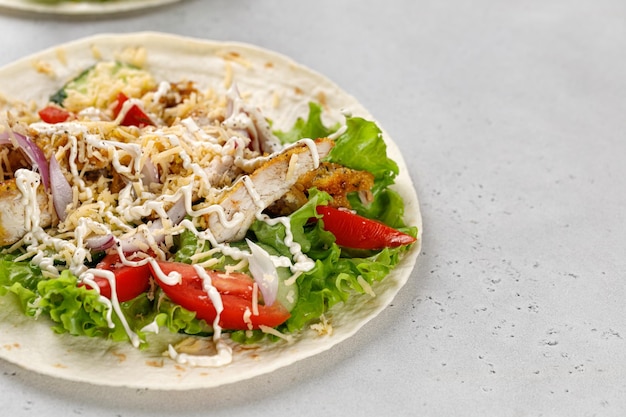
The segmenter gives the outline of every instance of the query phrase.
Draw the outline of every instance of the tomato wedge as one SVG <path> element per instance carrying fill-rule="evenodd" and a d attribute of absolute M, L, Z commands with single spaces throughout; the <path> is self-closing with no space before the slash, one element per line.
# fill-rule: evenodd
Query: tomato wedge
<path fill-rule="evenodd" d="M 139 267 L 123 265 L 120 260 L 119 255 L 115 254 L 110 254 L 106 256 L 97 264 L 96 269 L 108 270 L 113 272 L 115 276 L 115 283 L 117 298 L 119 302 L 128 301 L 147 291 L 150 286 L 150 282 L 151 272 L 148 264 Z M 94 279 L 100 290 L 100 294 L 107 298 L 111 299 L 111 288 L 109 280 L 105 278 L 96 276 Z"/>
<path fill-rule="evenodd" d="M 67 121 L 70 117 L 71 113 L 64 109 L 60 107 L 53 105 L 48 105 L 39 111 L 38 113 L 42 121 L 47 123 L 54 124 L 63 122 Z"/>
<path fill-rule="evenodd" d="M 340 209 L 329 206 L 318 206 L 315 211 L 322 216 L 325 230 L 330 231 L 335 236 L 337 244 L 341 246 L 358 249 L 376 250 L 388 247 L 396 247 L 409 244 L 415 242 L 416 238 L 377 221 L 363 217 L 345 209 Z"/>
<path fill-rule="evenodd" d="M 124 126 L 133 126 L 142 127 L 155 124 L 150 118 L 140 107 L 136 105 L 132 105 L 128 110 L 124 116 L 120 124 Z M 114 115 L 116 118 L 122 110 L 125 102 L 129 99 L 123 92 L 119 92 L 117 98 L 117 104 L 113 111 Z"/>
<path fill-rule="evenodd" d="M 207 270 L 213 285 L 218 291 L 222 299 L 223 309 L 220 315 L 219 324 L 225 330 L 238 330 L 257 329 L 262 325 L 273 327 L 281 324 L 289 318 L 290 314 L 278 301 L 269 306 L 258 304 L 258 315 L 249 314 L 254 311 L 252 300 L 254 280 L 249 275 L 238 273 L 226 273 Z M 191 311 L 196 312 L 196 317 L 212 325 L 217 315 L 216 309 L 208 294 L 203 288 L 203 281 L 192 265 L 182 263 L 158 261 L 158 266 L 165 275 L 175 271 L 182 275 L 182 283 L 174 285 L 168 285 L 159 279 L 159 271 L 152 271 L 158 284 L 172 301 Z"/>

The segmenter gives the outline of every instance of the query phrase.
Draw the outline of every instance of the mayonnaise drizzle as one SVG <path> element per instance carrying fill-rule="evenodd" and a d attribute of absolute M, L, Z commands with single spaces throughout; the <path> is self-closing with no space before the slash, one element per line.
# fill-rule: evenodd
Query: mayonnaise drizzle
<path fill-rule="evenodd" d="M 143 111 L 143 103 L 140 99 L 134 98 L 128 98 L 123 104 L 121 109 L 119 113 L 114 121 L 117 124 L 121 124 L 124 119 L 130 110 L 135 106 L 136 106 Z M 150 117 L 147 114 L 145 115 Z"/>
<path fill-rule="evenodd" d="M 137 334 L 131 329 L 125 316 L 121 308 L 117 295 L 116 281 L 114 272 L 100 269 L 90 269 L 80 276 L 81 280 L 94 288 L 98 287 L 94 280 L 95 277 L 105 278 L 109 283 L 111 290 L 111 298 L 110 300 L 100 295 L 100 301 L 109 307 L 109 314 L 107 318 L 110 329 L 115 327 L 110 315 L 110 309 L 114 310 L 119 319 L 133 346 L 138 347 L 142 341 Z"/>
<path fill-rule="evenodd" d="M 180 364 L 187 364 L 196 367 L 218 367 L 227 365 L 232 362 L 232 349 L 224 340 L 220 339 L 215 344 L 217 351 L 217 355 L 195 355 L 177 352 L 175 348 L 171 345 L 168 346 L 168 354 L 173 360 Z"/>
<path fill-rule="evenodd" d="M 114 272 L 87 268 L 84 263 L 90 253 L 86 246 L 86 239 L 91 235 L 113 235 L 111 227 L 118 233 L 133 233 L 143 235 L 147 246 L 155 250 L 157 258 L 163 254 L 155 240 L 155 233 L 166 233 L 170 236 L 186 229 L 192 231 L 201 242 L 208 241 L 212 246 L 211 250 L 240 261 L 241 266 L 246 265 L 251 253 L 217 241 L 209 229 L 200 232 L 191 220 L 184 220 L 177 226 L 172 225 L 165 210 L 166 204 L 184 199 L 186 213 L 194 218 L 214 213 L 225 228 L 239 228 L 244 217 L 242 212 L 229 216 L 218 203 L 194 207 L 195 191 L 211 186 L 211 168 L 195 162 L 192 157 L 198 149 L 210 150 L 214 155 L 211 161 L 220 174 L 228 164 L 249 171 L 269 160 L 274 154 L 252 158 L 244 152 L 250 139 L 247 134 L 256 132 L 255 124 L 240 98 L 235 98 L 233 105 L 235 109 L 221 126 L 231 130 L 229 139 L 220 139 L 204 131 L 191 116 L 180 121 L 181 128 L 174 134 L 156 129 L 150 133 L 169 142 L 184 166 L 190 173 L 174 195 L 152 195 L 141 181 L 142 168 L 147 156 L 139 143 L 129 143 L 106 140 L 99 134 L 90 133 L 88 127 L 78 122 L 67 122 L 55 124 L 35 123 L 30 126 L 42 134 L 67 136 L 67 144 L 57 151 L 57 155 L 66 155 L 75 192 L 83 205 L 90 204 L 109 225 L 101 224 L 88 217 L 80 217 L 70 239 L 50 236 L 40 225 L 40 209 L 37 200 L 37 189 L 42 180 L 36 172 L 22 169 L 15 172 L 16 182 L 21 194 L 27 232 L 23 239 L 27 252 L 24 257 L 33 256 L 31 262 L 41 268 L 45 275 L 56 276 L 60 273 L 54 263 L 61 258 L 66 261 L 69 269 L 80 281 L 100 292 L 94 278 L 99 277 L 107 279 L 111 287 L 111 300 L 100 295 L 99 299 L 106 307 L 106 317 L 109 327 L 115 327 L 111 314 L 117 315 L 133 346 L 138 347 L 142 340 L 130 327 L 117 298 Z M 93 191 L 82 177 L 76 161 L 93 151 L 97 155 L 107 155 L 114 170 L 125 178 L 126 184 L 117 196 L 117 205 L 114 209 L 106 208 L 103 201 L 93 201 Z M 300 245 L 294 241 L 289 217 L 270 218 L 262 213 L 265 206 L 251 178 L 245 175 L 241 179 L 256 208 L 255 218 L 270 225 L 282 224 L 285 229 L 285 241 L 294 261 L 284 256 L 269 256 L 276 267 L 289 267 L 293 275 L 283 285 L 293 285 L 300 274 L 314 267 L 314 262 L 303 253 Z M 196 366 L 221 366 L 232 362 L 232 349 L 223 339 L 219 320 L 223 307 L 221 298 L 202 265 L 197 263 L 194 267 L 203 281 L 203 288 L 215 306 L 218 313 L 213 323 L 214 332 L 213 339 L 217 349 L 217 355 L 203 356 L 178 353 L 173 346 L 168 346 L 168 353 L 175 361 Z M 129 259 L 123 251 L 121 238 L 114 236 L 115 248 L 123 265 L 141 266 L 149 262 L 158 279 L 168 285 L 177 285 L 182 278 L 178 272 L 164 274 L 155 257 Z M 309 148 L 314 168 L 319 167 L 319 156 L 315 142 L 310 139 L 303 139 L 282 149 L 282 151 L 303 144 Z M 155 215 L 163 221 L 163 230 L 155 231 L 144 225 L 133 227 L 144 218 Z M 131 98 L 125 102 L 114 123 L 119 124 L 134 105 L 143 107 L 141 100 Z M 152 97 L 153 103 L 158 103 L 170 90 L 170 83 L 162 82 Z M 83 114 L 94 120 L 105 116 L 94 109 L 86 109 Z M 158 324 L 153 322 L 143 327 L 142 332 L 158 332 Z M 294 171 L 300 160 L 295 153 L 289 164 L 289 172 Z M 256 302 L 252 311 L 246 310 L 247 316 L 258 314 Z M 258 302 L 258 287 L 255 283 L 255 296 Z M 341 128 L 334 136 L 342 134 Z"/>
<path fill-rule="evenodd" d="M 221 339 L 222 328 L 219 323 L 223 309 L 223 305 L 221 297 L 215 286 L 213 286 L 211 278 L 204 268 L 194 264 L 194 269 L 203 282 L 203 290 L 206 292 L 214 306 L 217 314 L 213 322 L 213 339 L 217 351 L 217 355 L 194 355 L 177 352 L 175 348 L 170 344 L 168 347 L 168 355 L 179 364 L 189 364 L 193 366 L 206 367 L 217 367 L 226 365 L 232 362 L 232 348 Z"/>
<path fill-rule="evenodd" d="M 171 87 L 170 83 L 166 81 L 163 81 L 159 83 L 157 90 L 154 94 L 152 98 L 152 102 L 156 104 L 157 103 L 161 100 L 161 98 L 168 94 L 171 89 Z"/>
<path fill-rule="evenodd" d="M 88 254 L 87 250 L 72 243 L 70 241 L 50 236 L 40 225 L 40 219 L 41 213 L 37 199 L 37 189 L 40 184 L 40 174 L 26 169 L 20 169 L 15 172 L 16 184 L 22 195 L 21 201 L 24 209 L 25 226 L 27 231 L 23 239 L 27 246 L 27 254 L 35 254 L 30 263 L 35 264 L 48 274 L 55 277 L 60 274 L 55 266 L 55 260 L 59 258 L 58 253 L 65 252 L 73 254 L 68 269 L 77 276 L 85 269 L 84 262 Z M 83 236 L 88 230 L 88 221 L 83 221 L 76 229 L 74 233 L 77 238 L 82 241 Z M 48 256 L 41 248 L 54 248 L 54 253 Z"/>
<path fill-rule="evenodd" d="M 35 245 L 42 241 L 47 246 L 51 245 L 58 249 L 69 248 L 73 251 L 70 269 L 81 281 L 97 289 L 97 285 L 93 279 L 96 275 L 105 278 L 110 282 L 112 293 L 111 300 L 101 296 L 99 300 L 107 306 L 107 320 L 110 327 L 114 326 L 111 316 L 113 311 L 117 314 L 133 346 L 137 347 L 141 342 L 139 337 L 130 327 L 122 311 L 117 297 L 114 274 L 109 271 L 91 269 L 85 271 L 84 262 L 88 252 L 84 247 L 84 238 L 91 232 L 108 233 L 106 229 L 87 218 L 81 218 L 74 232 L 76 241 L 76 246 L 65 240 L 50 237 L 39 225 L 39 205 L 35 204 L 40 178 L 37 173 L 27 170 L 19 170 L 16 174 L 17 183 L 22 195 L 22 201 L 25 211 L 26 226 L 30 231 L 24 239 L 30 243 L 29 249 L 36 252 L 32 262 L 51 274 L 58 274 L 53 258 L 47 257 Z M 313 262 L 301 252 L 300 244 L 294 242 L 288 217 L 272 219 L 261 213 L 264 208 L 259 195 L 249 177 L 245 175 L 242 180 L 257 209 L 256 218 L 272 225 L 280 223 L 285 227 L 285 243 L 294 257 L 295 263 L 284 257 L 270 256 L 275 266 L 289 266 L 294 274 L 293 278 L 314 266 Z M 161 218 L 167 217 L 164 208 L 164 200 L 175 200 L 175 196 L 147 202 L 143 205 L 137 205 L 133 197 L 133 183 L 129 183 L 120 193 L 118 207 L 116 211 L 127 223 L 156 212 Z M 214 339 L 218 351 L 217 355 L 207 357 L 177 353 L 172 345 L 168 349 L 170 356 L 179 363 L 187 363 L 196 366 L 219 366 L 229 363 L 232 359 L 232 350 L 221 338 L 221 329 L 218 324 L 219 313 L 214 324 Z M 200 210 L 193 210 L 193 183 L 179 189 L 184 199 L 187 213 L 196 216 L 211 213 L 217 213 L 220 222 L 226 227 L 237 227 L 240 223 L 241 213 L 236 213 L 229 222 L 223 208 L 217 204 L 208 206 Z M 249 253 L 217 242 L 208 229 L 200 233 L 190 220 L 184 220 L 181 225 L 187 229 L 192 231 L 200 238 L 210 241 L 214 248 L 235 259 L 243 259 L 251 256 Z M 122 251 L 119 239 L 115 238 L 117 250 L 121 260 L 126 265 L 138 266 L 149 262 L 160 280 L 169 285 L 174 285 L 180 282 L 181 276 L 177 273 L 164 274 L 153 257 L 137 261 L 130 261 Z M 120 169 L 119 158 L 116 148 L 122 149 L 132 156 L 134 161 L 138 161 L 141 150 L 133 146 L 116 146 L 111 142 L 89 137 L 88 141 L 92 146 L 106 148 L 112 153 Z M 204 287 L 219 312 L 223 309 L 218 291 L 211 285 L 210 278 L 203 268 L 196 266 L 199 274 L 203 279 Z M 90 191 L 82 181 L 75 163 L 77 149 L 75 136 L 70 134 L 70 169 L 76 181 L 81 187 L 83 192 Z M 183 154 L 184 164 L 202 179 L 204 172 L 196 168 L 187 154 Z M 154 323 L 151 327 L 146 326 L 145 331 L 158 331 L 158 326 Z M 316 156 L 315 148 L 311 148 L 312 155 Z M 306 144 L 314 147 L 315 143 L 311 141 Z M 150 233 L 146 233 L 146 238 L 150 239 Z M 126 173 L 131 174 L 130 170 L 126 168 Z M 172 136 L 171 142 L 177 143 Z M 319 159 L 315 159 L 316 167 Z"/>

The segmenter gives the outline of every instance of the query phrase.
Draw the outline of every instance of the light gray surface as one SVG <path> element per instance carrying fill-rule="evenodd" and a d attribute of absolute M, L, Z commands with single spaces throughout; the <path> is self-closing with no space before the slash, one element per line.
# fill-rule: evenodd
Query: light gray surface
<path fill-rule="evenodd" d="M 281 52 L 327 75 L 364 104 L 404 150 L 422 204 L 425 246 L 411 279 L 390 308 L 351 339 L 328 352 L 269 375 L 218 389 L 168 394 L 120 389 L 101 389 L 42 377 L 0 361 L 0 402 L 3 416 L 144 416 L 257 415 L 294 416 L 346 415 L 617 416 L 626 413 L 624 289 L 626 270 L 626 184 L 626 105 L 626 3 L 619 1 L 440 1 L 276 1 L 188 0 L 176 5 L 128 15 L 84 20 L 7 13 L 0 15 L 1 65 L 51 45 L 95 33 L 156 30 L 211 39 L 245 41 Z"/>

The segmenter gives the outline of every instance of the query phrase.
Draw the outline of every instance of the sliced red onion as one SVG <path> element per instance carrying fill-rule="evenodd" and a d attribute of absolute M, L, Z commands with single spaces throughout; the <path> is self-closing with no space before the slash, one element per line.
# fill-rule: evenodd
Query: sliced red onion
<path fill-rule="evenodd" d="M 73 197 L 73 191 L 71 186 L 65 177 L 56 158 L 53 154 L 50 160 L 49 166 L 50 184 L 54 207 L 58 217 L 62 220 L 65 220 L 67 208 L 72 203 Z"/>
<path fill-rule="evenodd" d="M 227 99 L 225 117 L 226 119 L 230 118 L 233 114 L 235 109 L 235 100 L 240 99 L 240 95 L 236 84 L 233 83 L 227 94 Z"/>
<path fill-rule="evenodd" d="M 145 236 L 141 233 L 136 232 L 132 236 L 120 239 L 120 244 L 123 252 L 128 253 L 142 251 L 149 245 Z M 186 212 L 184 197 L 181 197 L 167 212 L 167 214 L 172 223 L 176 225 L 182 221 L 187 213 Z M 158 234 L 154 232 L 163 229 L 163 223 L 162 219 L 158 219 L 151 224 L 148 228 L 156 243 L 160 243 L 164 241 L 166 235 L 161 232 Z"/>
<path fill-rule="evenodd" d="M 12 131 L 10 132 L 6 132 L 0 133 L 0 145 L 12 144 L 17 146 L 27 157 L 33 169 L 39 171 L 45 188 L 49 190 L 50 184 L 50 180 L 47 160 L 46 159 L 42 151 L 37 144 L 27 137 L 16 132 Z"/>
<path fill-rule="evenodd" d="M 245 111 L 252 121 L 252 127 L 250 130 L 250 135 L 255 145 L 261 153 L 273 153 L 279 151 L 282 147 L 282 146 L 279 140 L 272 132 L 269 124 L 258 108 L 253 107 L 249 107 L 245 109 Z"/>
<path fill-rule="evenodd" d="M 177 224 L 181 222 L 187 214 L 184 197 L 181 197 L 167 212 L 168 217 L 169 217 L 173 224 Z"/>
<path fill-rule="evenodd" d="M 241 97 L 236 85 L 233 84 L 227 95 L 226 117 L 224 124 L 250 140 L 248 147 L 253 151 L 261 153 L 273 153 L 279 151 L 282 147 L 280 141 L 272 132 L 269 124 L 261 112 L 259 108 L 246 104 Z"/>
<path fill-rule="evenodd" d="M 85 240 L 85 244 L 88 249 L 97 250 L 105 250 L 113 246 L 115 242 L 115 238 L 111 233 L 106 235 L 99 235 L 90 237 Z"/>
<path fill-rule="evenodd" d="M 145 162 L 141 172 L 143 176 L 142 178 L 142 182 L 144 186 L 149 186 L 154 183 L 160 183 L 159 173 L 158 175 L 158 169 L 154 163 L 148 158 Z"/>
<path fill-rule="evenodd" d="M 250 249 L 252 256 L 248 259 L 250 272 L 262 293 L 265 305 L 270 306 L 275 302 L 277 295 L 279 278 L 273 262 L 268 252 L 250 240 L 246 239 L 246 241 Z"/>

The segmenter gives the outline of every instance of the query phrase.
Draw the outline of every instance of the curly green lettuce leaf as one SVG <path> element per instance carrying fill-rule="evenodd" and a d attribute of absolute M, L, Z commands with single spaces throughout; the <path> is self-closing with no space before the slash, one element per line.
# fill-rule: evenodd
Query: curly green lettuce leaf
<path fill-rule="evenodd" d="M 392 184 L 399 171 L 397 164 L 392 159 L 387 157 L 387 147 L 380 129 L 375 122 L 358 117 L 347 116 L 345 131 L 335 138 L 335 145 L 326 159 L 331 162 L 337 163 L 353 169 L 368 171 L 374 175 L 377 188 L 383 188 L 388 185 Z M 275 131 L 274 134 L 284 143 L 292 143 L 304 138 L 316 139 L 328 136 L 339 130 L 339 124 L 329 127 L 325 126 L 322 120 L 322 109 L 319 104 L 311 102 L 309 106 L 309 113 L 307 119 L 298 118 L 293 127 L 287 131 Z"/>
<path fill-rule="evenodd" d="M 387 156 L 387 147 L 379 127 L 374 122 L 357 117 L 347 117 L 346 122 L 346 130 L 335 139 L 335 144 L 326 159 L 331 162 L 337 163 L 356 170 L 368 171 L 374 175 L 376 187 L 381 188 L 392 184 L 399 171 L 398 165 Z"/>
<path fill-rule="evenodd" d="M 332 234 L 322 229 L 321 222 L 310 221 L 318 217 L 315 206 L 328 203 L 332 197 L 314 189 L 309 191 L 309 201 L 288 218 L 293 239 L 314 262 L 315 267 L 297 278 L 297 301 L 287 322 L 278 328 L 282 331 L 295 332 L 318 320 L 331 308 L 356 293 L 369 293 L 371 285 L 385 277 L 395 266 L 406 247 L 387 249 L 377 252 L 352 251 L 336 245 Z M 56 332 L 124 340 L 128 337 L 119 319 L 93 290 L 77 285 L 77 278 L 65 270 L 58 279 L 44 279 L 38 269 L 27 262 L 15 262 L 11 256 L 3 255 L 0 259 L 0 295 L 13 293 L 25 314 L 32 316 L 48 316 L 52 321 Z M 373 123 L 360 118 L 347 117 L 345 130 L 336 137 L 336 143 L 327 160 L 355 169 L 371 171 L 375 178 L 372 201 L 364 203 L 355 195 L 349 196 L 353 208 L 362 215 L 380 220 L 396 228 L 403 228 L 404 203 L 401 197 L 389 188 L 398 173 L 398 165 L 386 156 L 386 148 L 380 129 Z M 173 303 L 158 290 L 153 298 L 145 294 L 120 305 L 130 327 L 145 341 L 144 327 L 153 323 L 174 333 L 211 334 L 211 325 L 195 318 L 195 314 Z M 271 225 L 262 221 L 255 221 L 247 235 L 272 254 L 291 257 L 290 247 L 284 242 L 288 231 L 281 222 Z M 311 104 L 308 118 L 298 120 L 291 131 L 278 134 L 285 143 L 307 138 L 326 137 L 339 127 L 328 128 L 322 123 L 320 105 Z M 196 236 L 190 232 L 184 232 L 177 238 L 178 248 L 174 259 L 180 262 L 191 263 L 199 248 Z M 256 340 L 269 337 L 255 332 L 233 332 L 233 340 Z M 214 255 L 222 257 L 217 262 L 222 266 L 235 261 L 223 255 Z M 110 329 L 106 314 L 110 314 L 115 327 Z M 246 242 L 232 242 L 232 246 L 244 248 Z M 404 228 L 410 234 L 417 234 L 416 228 Z"/>
<path fill-rule="evenodd" d="M 328 194 L 312 189 L 307 203 L 289 217 L 294 241 L 300 244 L 303 252 L 316 262 L 314 268 L 298 277 L 296 282 L 298 286 L 298 299 L 291 312 L 291 316 L 281 328 L 291 333 L 303 329 L 308 324 L 316 321 L 334 305 L 347 300 L 352 294 L 369 292 L 373 283 L 382 280 L 399 263 L 400 255 L 408 247 L 388 248 L 378 252 L 354 252 L 340 247 L 334 243 L 334 235 L 322 229 L 320 222 L 311 222 L 310 219 L 318 217 L 315 209 L 317 205 L 326 204 L 330 198 Z M 270 225 L 262 221 L 256 221 L 251 227 L 256 239 L 263 244 L 272 247 L 281 255 L 290 257 L 289 248 L 284 242 L 286 230 L 281 223 Z M 415 235 L 416 230 L 406 229 Z"/>
<path fill-rule="evenodd" d="M 352 209 L 362 216 L 380 221 L 392 227 L 407 232 L 403 229 L 407 226 L 404 221 L 404 202 L 401 196 L 395 191 L 389 188 L 385 188 L 373 194 L 374 197 L 372 201 L 366 204 L 361 201 L 355 193 L 348 195 L 348 199 L 351 205 Z"/>
<path fill-rule="evenodd" d="M 387 156 L 387 147 L 381 130 L 376 123 L 359 117 L 347 117 L 345 130 L 335 138 L 335 145 L 324 160 L 345 166 L 356 170 L 367 171 L 374 175 L 374 185 L 372 191 L 372 200 L 365 203 L 361 201 L 356 193 L 351 193 L 348 197 L 353 209 L 363 216 L 379 220 L 392 227 L 398 228 L 403 227 L 404 205 L 401 196 L 388 187 L 394 183 L 399 171 L 397 163 Z M 338 126 L 326 127 L 321 118 L 322 110 L 319 104 L 309 103 L 309 116 L 305 119 L 299 118 L 291 130 L 284 132 L 274 132 L 284 143 L 291 143 L 303 138 L 311 138 L 326 137 L 337 131 Z"/>
<path fill-rule="evenodd" d="M 326 204 L 332 199 L 327 193 L 312 189 L 309 194 L 309 199 L 307 203 L 289 216 L 290 228 L 293 237 L 293 241 L 299 244 L 303 253 L 308 253 L 316 246 L 320 246 L 319 242 L 328 243 L 334 240 L 333 236 L 319 227 L 313 227 L 309 220 L 320 216 L 316 213 L 316 206 Z M 254 234 L 256 242 L 273 248 L 277 254 L 291 258 L 290 248 L 285 242 L 287 232 L 285 226 L 281 223 L 271 225 L 263 221 L 257 220 L 252 224 L 250 229 Z"/>
<path fill-rule="evenodd" d="M 13 255 L 0 255 L 0 295 L 4 295 L 7 291 L 2 288 L 9 286 L 19 282 L 24 288 L 32 291 L 36 291 L 37 285 L 41 278 L 41 273 L 39 269 L 27 262 L 16 262 L 16 257 Z"/>
<path fill-rule="evenodd" d="M 120 319 L 115 312 L 110 311 L 110 306 L 102 300 L 96 291 L 85 286 L 78 285 L 77 278 L 67 270 L 62 272 L 59 277 L 47 279 L 42 276 L 40 269 L 26 262 L 15 262 L 13 256 L 5 255 L 0 260 L 0 296 L 13 294 L 24 314 L 34 317 L 48 317 L 52 323 L 52 328 L 55 332 L 81 336 L 109 338 L 115 341 L 128 340 L 128 336 Z M 195 313 L 187 310 L 163 297 L 150 297 L 143 293 L 134 299 L 119 304 L 128 325 L 144 341 L 146 336 L 140 329 L 155 321 L 159 327 L 165 328 L 174 333 L 181 332 L 189 334 L 205 334 L 213 332 L 211 326 L 201 320 L 195 319 Z M 109 316 L 115 327 L 109 327 Z"/>
<path fill-rule="evenodd" d="M 15 262 L 15 257 L 10 255 L 4 255 L 0 260 L 0 296 L 4 296 L 8 294 L 13 294 L 22 311 L 26 312 L 29 304 L 36 296 L 37 285 L 40 279 L 41 274 L 38 268 L 32 266 L 26 262 Z"/>
<path fill-rule="evenodd" d="M 330 128 L 325 126 L 322 120 L 322 109 L 320 105 L 311 101 L 309 104 L 309 113 L 307 119 L 299 118 L 296 121 L 293 127 L 287 131 L 274 131 L 275 134 L 283 144 L 293 143 L 303 138 L 316 139 L 326 137 L 338 129 L 338 125 Z"/>
<path fill-rule="evenodd" d="M 61 273 L 59 277 L 51 279 L 42 279 L 37 286 L 36 297 L 28 306 L 27 313 L 48 316 L 53 323 L 52 329 L 58 333 L 67 333 L 78 336 L 101 337 L 110 338 L 117 341 L 126 340 L 127 335 L 116 316 L 112 315 L 115 326 L 111 328 L 107 319 L 109 307 L 100 301 L 100 296 L 94 291 L 84 286 L 78 286 L 76 277 L 66 270 Z"/>
<path fill-rule="evenodd" d="M 315 267 L 310 271 L 300 276 L 297 281 L 299 288 L 299 299 L 284 327 L 291 332 L 300 330 L 310 323 L 316 321 L 331 308 L 335 305 L 346 300 L 355 294 L 369 293 L 373 284 L 387 276 L 399 261 L 401 253 L 405 251 L 407 247 L 393 248 L 387 248 L 377 253 L 364 257 L 344 257 L 341 248 L 332 243 L 325 258 L 316 260 Z"/>
<path fill-rule="evenodd" d="M 206 335 L 214 333 L 211 325 L 202 320 L 196 319 L 196 313 L 186 309 L 164 297 L 159 302 L 155 313 L 150 322 L 155 321 L 159 328 L 165 328 L 172 333 L 183 333 L 193 335 Z"/>
<path fill-rule="evenodd" d="M 174 261 L 179 262 L 190 264 L 192 263 L 192 256 L 196 254 L 199 248 L 199 243 L 197 237 L 194 233 L 186 229 L 176 237 L 176 251 L 174 255 Z"/>

